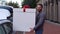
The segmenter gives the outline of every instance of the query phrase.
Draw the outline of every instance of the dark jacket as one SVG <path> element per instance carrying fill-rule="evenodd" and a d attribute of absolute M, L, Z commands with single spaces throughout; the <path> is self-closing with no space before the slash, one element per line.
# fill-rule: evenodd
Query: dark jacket
<path fill-rule="evenodd" d="M 40 12 L 39 15 L 36 15 L 36 21 L 34 29 L 35 31 L 41 29 L 43 29 L 43 25 L 45 21 L 45 13 L 44 12 Z"/>

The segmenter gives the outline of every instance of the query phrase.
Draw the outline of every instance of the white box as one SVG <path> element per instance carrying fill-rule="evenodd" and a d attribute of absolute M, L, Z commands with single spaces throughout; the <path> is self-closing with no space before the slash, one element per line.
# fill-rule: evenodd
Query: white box
<path fill-rule="evenodd" d="M 26 12 L 23 12 L 23 9 L 17 8 L 19 9 L 15 8 L 13 14 L 13 30 L 16 31 L 22 31 L 29 32 L 30 30 L 30 28 L 34 28 L 35 24 L 35 15 L 36 9 L 26 9 Z"/>

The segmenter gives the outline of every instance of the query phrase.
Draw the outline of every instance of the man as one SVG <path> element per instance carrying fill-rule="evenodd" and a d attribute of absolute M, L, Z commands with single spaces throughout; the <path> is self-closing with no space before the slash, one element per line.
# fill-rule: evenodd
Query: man
<path fill-rule="evenodd" d="M 32 32 L 33 31 L 35 30 L 35 33 L 38 34 L 42 34 L 43 32 L 43 27 L 45 19 L 45 14 L 42 10 L 43 6 L 42 4 L 37 4 L 36 10 L 37 8 L 36 17 L 36 21 L 35 26 L 32 30 L 32 28 L 30 28 Z"/>

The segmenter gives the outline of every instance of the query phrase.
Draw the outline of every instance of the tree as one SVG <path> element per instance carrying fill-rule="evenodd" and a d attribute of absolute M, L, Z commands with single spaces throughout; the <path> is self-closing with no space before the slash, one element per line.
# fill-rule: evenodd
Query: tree
<path fill-rule="evenodd" d="M 6 5 L 13 6 L 15 8 L 19 8 L 17 1 L 16 3 L 10 1 L 9 3 L 6 3 Z"/>
<path fill-rule="evenodd" d="M 24 0 L 22 3 L 22 7 L 25 5 L 30 5 L 31 8 L 35 8 L 36 6 L 36 0 Z"/>

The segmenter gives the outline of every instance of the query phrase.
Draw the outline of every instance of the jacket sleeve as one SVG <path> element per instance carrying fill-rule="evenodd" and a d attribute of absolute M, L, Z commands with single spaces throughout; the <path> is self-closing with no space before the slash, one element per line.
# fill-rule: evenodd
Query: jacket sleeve
<path fill-rule="evenodd" d="M 45 14 L 41 14 L 40 17 L 40 18 L 37 24 L 34 28 L 35 31 L 39 26 L 41 26 L 45 18 Z"/>

